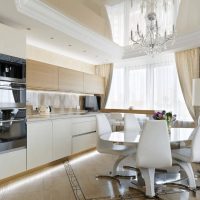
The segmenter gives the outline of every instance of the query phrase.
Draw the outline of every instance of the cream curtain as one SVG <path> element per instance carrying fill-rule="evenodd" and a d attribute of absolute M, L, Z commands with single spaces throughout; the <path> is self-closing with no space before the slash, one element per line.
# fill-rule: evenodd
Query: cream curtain
<path fill-rule="evenodd" d="M 105 108 L 107 101 L 110 90 L 112 80 L 113 70 L 113 65 L 111 62 L 110 64 L 106 64 L 100 65 L 95 66 L 95 71 L 96 75 L 104 77 L 105 94 L 103 96 L 102 94 L 102 98 L 101 107 L 104 108 Z"/>
<path fill-rule="evenodd" d="M 176 55 L 175 53 L 177 70 L 182 91 L 187 107 L 193 119 L 196 121 L 199 115 L 198 110 L 198 109 L 192 106 L 192 79 L 197 78 L 199 78 L 199 74 L 200 70 L 199 71 L 200 63 L 199 57 L 200 55 L 200 49 L 198 48 L 193 48 L 195 49 L 184 50 L 186 51 L 177 52 Z"/>

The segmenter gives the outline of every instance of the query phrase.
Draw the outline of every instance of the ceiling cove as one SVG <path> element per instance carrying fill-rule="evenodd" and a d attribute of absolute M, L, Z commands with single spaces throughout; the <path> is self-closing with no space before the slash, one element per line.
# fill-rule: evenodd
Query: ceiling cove
<path fill-rule="evenodd" d="M 120 58 L 123 56 L 123 48 L 116 44 L 110 40 L 91 30 L 83 26 L 66 16 L 53 9 L 42 2 L 37 0 L 15 0 L 17 9 L 18 11 L 19 12 L 32 18 L 57 30 L 76 39 L 104 52 L 108 55 L 113 59 Z"/>
<path fill-rule="evenodd" d="M 81 25 L 75 21 L 52 8 L 43 2 L 38 0 L 15 0 L 16 5 L 18 12 L 25 15 L 30 17 L 52 28 L 65 34 L 98 50 L 99 50 L 105 54 L 110 58 L 109 61 L 117 61 L 123 59 L 125 59 L 142 56 L 145 54 L 139 49 L 133 49 L 129 46 L 121 47 L 113 42 L 107 38 L 97 33 L 92 30 Z M 174 45 L 168 48 L 165 52 L 172 52 L 186 49 L 200 46 L 200 31 L 190 33 L 181 35 L 177 35 Z M 184 14 L 183 11 L 180 16 L 181 19 Z"/>

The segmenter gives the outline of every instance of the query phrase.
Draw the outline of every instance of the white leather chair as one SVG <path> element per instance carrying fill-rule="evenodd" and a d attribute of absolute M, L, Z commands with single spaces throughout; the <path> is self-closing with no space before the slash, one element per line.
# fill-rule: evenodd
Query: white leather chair
<path fill-rule="evenodd" d="M 165 120 L 150 120 L 148 121 L 147 121 L 141 134 L 140 140 L 138 146 L 136 156 L 136 166 L 139 168 L 145 183 L 146 189 L 146 196 L 152 197 L 155 196 L 154 180 L 155 174 L 155 168 L 164 168 L 171 167 L 172 165 L 172 160 L 170 144 L 170 140 L 168 131 L 167 124 Z"/>
<path fill-rule="evenodd" d="M 115 176 L 117 168 L 120 162 L 128 156 L 134 154 L 136 150 L 130 145 L 131 146 L 113 144 L 112 142 L 104 140 L 103 140 L 99 137 L 104 134 L 108 134 L 112 132 L 110 124 L 107 118 L 104 114 L 98 114 L 97 116 L 96 114 L 97 124 L 97 131 L 98 135 L 97 140 L 97 145 L 96 147 L 98 152 L 103 153 L 115 155 L 118 155 L 118 158 L 115 163 L 113 167 L 112 175 Z"/>
<path fill-rule="evenodd" d="M 112 125 L 112 130 L 114 131 L 118 131 L 120 128 L 120 130 L 122 129 L 124 125 L 124 121 L 123 118 L 122 113 L 110 113 L 110 121 Z"/>
<path fill-rule="evenodd" d="M 190 189 L 196 189 L 196 186 L 194 174 L 191 164 L 193 162 L 200 162 L 200 150 L 199 146 L 200 142 L 200 125 L 198 125 L 198 127 L 193 131 L 192 144 L 192 145 L 189 149 L 189 147 L 172 150 L 172 152 L 173 162 L 180 165 L 183 168 L 187 175 L 189 180 L 189 185 Z"/>
<path fill-rule="evenodd" d="M 134 114 L 125 114 L 124 117 L 124 131 L 127 132 L 141 131 L 141 128 L 139 123 L 137 119 Z"/>

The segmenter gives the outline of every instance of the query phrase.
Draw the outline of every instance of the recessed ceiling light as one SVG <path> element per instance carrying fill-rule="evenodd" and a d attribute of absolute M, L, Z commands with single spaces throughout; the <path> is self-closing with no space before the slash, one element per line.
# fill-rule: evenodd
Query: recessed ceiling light
<path fill-rule="evenodd" d="M 55 39 L 53 38 L 55 37 L 50 37 L 51 40 Z"/>
<path fill-rule="evenodd" d="M 29 28 L 27 28 L 25 29 L 30 31 L 31 29 L 32 28 L 27 27 Z"/>

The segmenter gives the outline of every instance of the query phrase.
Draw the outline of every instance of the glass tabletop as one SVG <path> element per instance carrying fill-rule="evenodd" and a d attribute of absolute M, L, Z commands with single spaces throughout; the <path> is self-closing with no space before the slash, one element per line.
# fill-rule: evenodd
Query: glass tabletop
<path fill-rule="evenodd" d="M 114 132 L 101 135 L 100 138 L 103 140 L 105 140 L 118 143 L 138 143 L 139 141 L 140 136 L 141 132 L 137 131 L 133 132 Z M 192 128 L 171 128 L 170 132 L 169 134 L 171 143 L 182 142 L 186 141 L 191 140 L 192 133 L 194 129 Z"/>

